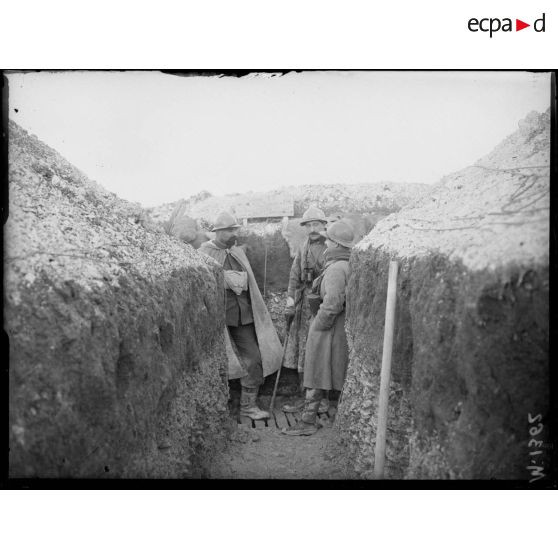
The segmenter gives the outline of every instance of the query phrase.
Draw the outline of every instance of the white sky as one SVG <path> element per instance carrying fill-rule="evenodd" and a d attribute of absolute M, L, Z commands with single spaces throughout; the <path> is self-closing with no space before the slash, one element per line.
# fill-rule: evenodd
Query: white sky
<path fill-rule="evenodd" d="M 150 206 L 174 201 L 206 189 L 215 194 L 265 190 L 289 185 L 389 181 L 431 183 L 476 161 L 517 128 L 517 122 L 532 110 L 545 111 L 550 103 L 550 75 L 517 72 L 312 72 L 282 76 L 251 75 L 241 79 L 230 77 L 178 77 L 155 72 L 45 72 L 9 75 L 9 117 L 55 149 L 87 175 L 121 197 Z"/>

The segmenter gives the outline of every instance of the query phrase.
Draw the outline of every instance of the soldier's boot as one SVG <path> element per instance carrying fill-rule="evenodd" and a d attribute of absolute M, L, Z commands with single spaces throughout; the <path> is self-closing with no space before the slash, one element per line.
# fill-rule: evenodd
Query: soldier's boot
<path fill-rule="evenodd" d="M 316 419 L 320 404 L 324 394 L 324 391 L 319 389 L 307 389 L 304 408 L 302 414 L 302 419 L 297 424 L 290 427 L 281 429 L 283 434 L 294 436 L 306 436 L 314 434 L 319 429 L 319 425 L 316 423 Z"/>
<path fill-rule="evenodd" d="M 284 404 L 282 407 L 283 412 L 292 413 L 303 412 L 305 404 L 305 399 L 301 399 L 296 401 L 292 404 Z M 318 409 L 318 413 L 326 413 L 329 409 L 329 400 L 325 397 L 321 399 Z"/>
<path fill-rule="evenodd" d="M 298 392 L 300 394 L 300 398 L 297 398 L 294 403 L 290 404 L 285 404 L 281 407 L 283 411 L 289 413 L 295 413 L 302 412 L 305 402 L 305 389 L 303 383 L 304 377 L 303 373 L 299 372 L 298 375 L 298 379 L 299 383 Z"/>
<path fill-rule="evenodd" d="M 281 409 L 285 412 L 290 413 L 295 413 L 300 412 L 304 409 L 305 403 L 305 399 L 303 398 L 299 398 L 301 399 L 297 399 L 294 403 L 290 404 L 284 404 Z"/>
<path fill-rule="evenodd" d="M 242 386 L 240 402 L 240 416 L 246 416 L 254 420 L 261 420 L 270 418 L 270 413 L 259 408 L 257 404 L 257 400 L 258 388 L 250 388 Z"/>

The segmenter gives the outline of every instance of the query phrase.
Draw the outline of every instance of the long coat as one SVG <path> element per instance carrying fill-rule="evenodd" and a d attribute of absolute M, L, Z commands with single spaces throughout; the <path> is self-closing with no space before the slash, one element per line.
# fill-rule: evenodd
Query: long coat
<path fill-rule="evenodd" d="M 324 258 L 323 253 L 326 247 L 323 241 L 310 242 L 308 238 L 299 248 L 291 268 L 288 290 L 288 295 L 295 300 L 295 313 L 287 335 L 283 365 L 289 368 L 298 369 L 299 374 L 303 372 L 304 366 L 305 350 L 310 323 L 312 319 L 312 314 L 308 302 L 308 295 L 311 291 L 311 284 L 306 283 L 304 275 L 305 268 L 311 268 L 314 273 L 314 277 L 318 277 L 324 266 Z"/>
<path fill-rule="evenodd" d="M 349 262 L 344 260 L 327 261 L 320 287 L 321 305 L 310 327 L 307 340 L 304 371 L 304 387 L 328 390 L 333 389 L 342 390 L 348 364 L 348 348 L 345 330 L 345 293 L 349 271 Z"/>
<path fill-rule="evenodd" d="M 262 296 L 259 289 L 249 262 L 243 250 L 236 246 L 229 249 L 222 249 L 215 245 L 211 240 L 201 245 L 199 250 L 215 259 L 222 266 L 228 253 L 244 268 L 248 275 L 248 284 L 255 329 L 261 356 L 264 377 L 275 372 L 281 367 L 282 355 L 282 346 Z M 246 376 L 247 372 L 237 352 L 226 326 L 225 327 L 225 338 L 228 363 L 228 379 L 240 378 Z"/>

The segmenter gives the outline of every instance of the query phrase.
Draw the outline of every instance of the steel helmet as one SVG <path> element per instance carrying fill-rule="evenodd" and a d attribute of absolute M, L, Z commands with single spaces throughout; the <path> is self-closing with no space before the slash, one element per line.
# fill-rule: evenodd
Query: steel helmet
<path fill-rule="evenodd" d="M 234 216 L 227 212 L 221 212 L 218 216 L 215 221 L 213 228 L 212 227 L 211 232 L 214 232 L 218 230 L 234 228 L 239 228 L 241 225 L 238 224 Z"/>
<path fill-rule="evenodd" d="M 337 213 L 329 216 L 328 217 L 328 223 L 333 223 L 333 222 L 341 220 L 342 218 L 341 214 Z"/>
<path fill-rule="evenodd" d="M 328 223 L 324 212 L 317 207 L 311 206 L 304 213 L 300 225 L 303 226 L 307 223 L 313 221 L 321 221 L 324 223 Z"/>
<path fill-rule="evenodd" d="M 354 245 L 354 238 L 355 236 L 353 228 L 346 222 L 342 221 L 337 221 L 330 224 L 325 231 L 321 231 L 320 234 L 328 239 L 341 245 L 347 248 L 352 248 Z"/>

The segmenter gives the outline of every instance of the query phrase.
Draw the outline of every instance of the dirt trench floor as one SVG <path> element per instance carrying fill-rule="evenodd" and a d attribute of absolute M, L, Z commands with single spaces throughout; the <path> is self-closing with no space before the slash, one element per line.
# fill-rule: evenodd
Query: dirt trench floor
<path fill-rule="evenodd" d="M 307 479 L 337 480 L 351 478 L 343 458 L 343 452 L 338 444 L 335 417 L 337 401 L 332 401 L 328 413 L 321 413 L 318 419 L 321 426 L 317 433 L 310 436 L 289 436 L 282 434 L 281 429 L 300 420 L 300 414 L 283 413 L 281 406 L 286 403 L 293 403 L 296 397 L 290 396 L 277 396 L 275 403 L 275 417 L 269 418 L 266 425 L 264 421 L 253 421 L 245 417 L 240 419 L 234 400 L 231 406 L 231 416 L 236 425 L 231 432 L 229 445 L 226 451 L 215 458 L 208 470 L 208 478 L 223 479 Z M 269 409 L 270 396 L 260 396 L 259 401 L 262 408 Z"/>

